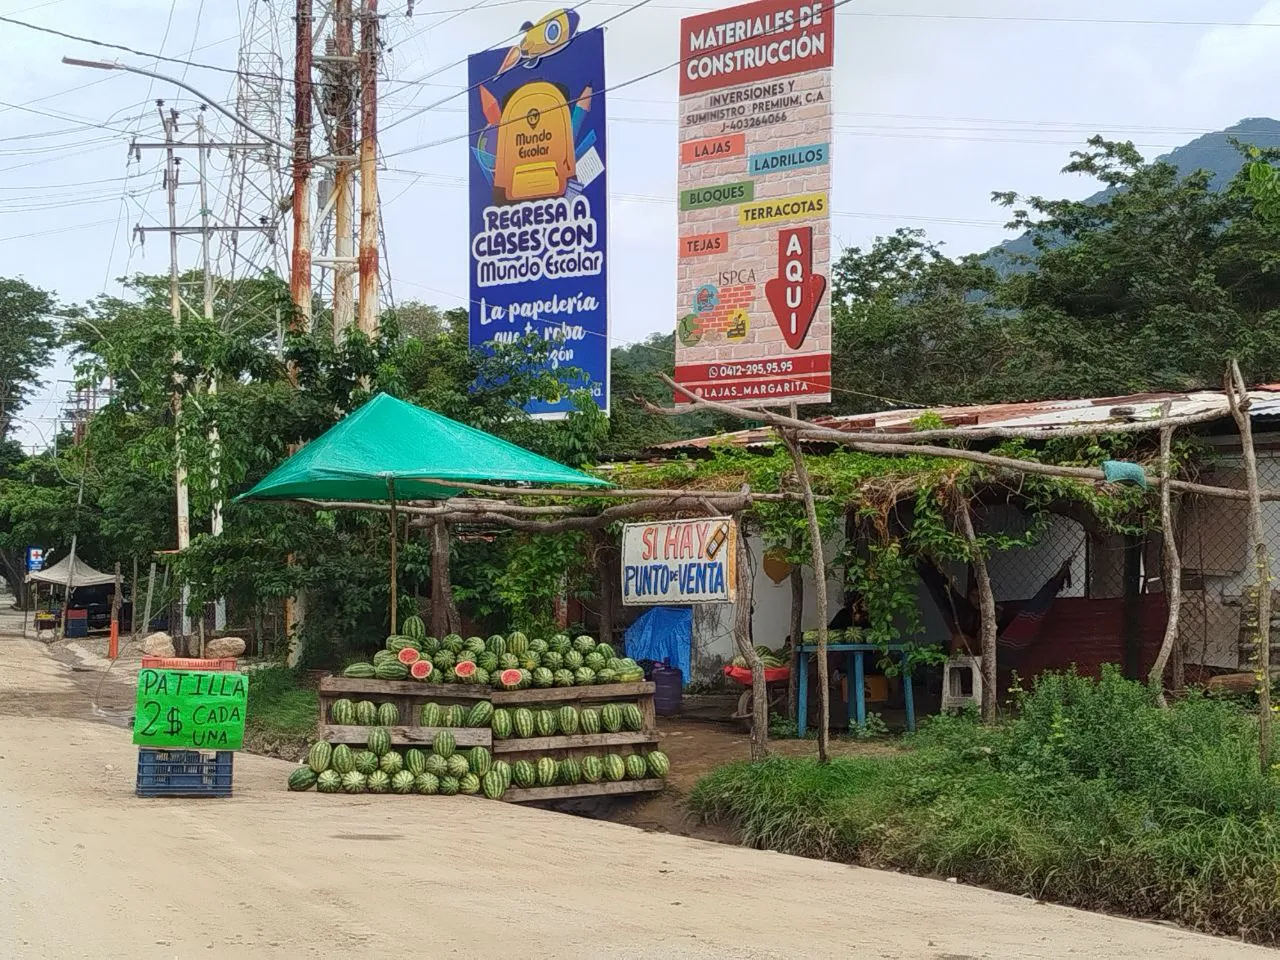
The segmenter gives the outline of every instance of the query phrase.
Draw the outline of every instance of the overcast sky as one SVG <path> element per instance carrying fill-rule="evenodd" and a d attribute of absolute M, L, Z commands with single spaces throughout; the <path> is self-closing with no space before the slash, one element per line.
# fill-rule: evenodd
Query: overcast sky
<path fill-rule="evenodd" d="M 953 255 L 982 250 L 1005 238 L 1003 211 L 989 203 L 992 190 L 1083 197 L 1096 185 L 1059 174 L 1069 151 L 1094 132 L 1133 140 L 1150 157 L 1249 116 L 1273 116 L 1280 71 L 1280 0 L 1073 0 L 851 0 L 837 11 L 833 210 L 836 248 L 865 244 L 899 226 L 923 227 Z M 132 236 L 134 225 L 158 225 L 166 215 L 155 150 L 129 164 L 129 139 L 155 140 L 160 132 L 153 100 L 161 96 L 193 117 L 194 99 L 169 83 L 61 65 L 61 56 L 119 60 L 179 77 L 217 100 L 233 105 L 241 18 L 250 0 L 0 0 L 0 15 L 223 69 L 150 60 L 0 22 L 0 53 L 6 65 L 0 97 L 0 275 L 18 275 L 72 303 L 120 289 L 116 279 L 128 272 L 166 272 L 169 260 L 163 235 L 151 234 L 144 248 Z M 406 0 L 381 0 L 386 13 L 381 184 L 393 297 L 461 307 L 467 300 L 466 142 L 465 99 L 465 54 L 509 42 L 524 19 L 537 20 L 556 0 L 417 0 L 414 17 L 405 17 Z M 676 70 L 669 69 L 608 96 L 609 126 L 611 325 L 615 344 L 671 329 L 675 318 Z M 674 62 L 679 18 L 713 4 L 658 0 L 629 11 L 635 0 L 587 0 L 578 6 L 585 29 L 606 20 L 607 80 L 610 87 Z M 23 415 L 20 437 L 30 447 L 50 438 L 70 373 L 63 361 Z M 257 0 L 279 14 L 275 33 L 290 50 L 293 0 Z M 270 266 L 272 251 L 255 243 L 249 253 L 253 265 Z M 195 189 L 182 191 L 180 218 L 195 214 Z M 183 267 L 197 266 L 198 245 L 183 242 Z M 214 203 L 222 210 L 227 181 L 217 179 Z M 216 136 L 231 136 L 229 126 L 211 117 Z"/>

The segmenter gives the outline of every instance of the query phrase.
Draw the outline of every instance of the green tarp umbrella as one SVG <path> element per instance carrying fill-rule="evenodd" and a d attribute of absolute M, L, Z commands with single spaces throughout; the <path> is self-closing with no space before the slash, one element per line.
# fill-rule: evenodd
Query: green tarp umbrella
<path fill-rule="evenodd" d="M 495 482 L 607 487 L 608 482 L 557 463 L 482 431 L 385 394 L 380 394 L 297 452 L 236 501 L 255 499 L 308 499 L 334 501 L 390 501 L 392 505 L 392 537 L 391 622 L 393 633 L 396 626 L 395 595 L 396 540 L 395 504 L 397 500 L 446 499 L 463 491 L 447 482 L 476 483 Z"/>

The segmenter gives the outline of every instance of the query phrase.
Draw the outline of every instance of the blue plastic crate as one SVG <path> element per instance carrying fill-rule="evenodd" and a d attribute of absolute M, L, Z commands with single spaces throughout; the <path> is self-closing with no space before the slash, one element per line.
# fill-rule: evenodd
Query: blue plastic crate
<path fill-rule="evenodd" d="M 234 753 L 230 751 L 166 750 L 139 748 L 136 794 L 141 797 L 175 796 L 194 797 L 225 797 L 232 795 L 233 765 Z"/>

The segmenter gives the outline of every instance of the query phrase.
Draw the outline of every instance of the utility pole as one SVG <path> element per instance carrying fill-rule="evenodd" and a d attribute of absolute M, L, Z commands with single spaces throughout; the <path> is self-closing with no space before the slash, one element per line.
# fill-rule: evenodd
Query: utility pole
<path fill-rule="evenodd" d="M 296 0 L 296 36 L 294 81 L 295 109 L 292 170 L 293 191 L 292 204 L 293 223 L 290 274 L 290 292 L 295 307 L 294 332 L 306 332 L 310 330 L 312 310 L 310 178 L 312 166 L 311 142 L 312 126 L 312 75 L 313 39 L 312 0 Z"/>
<path fill-rule="evenodd" d="M 332 55 L 325 58 L 332 65 L 329 105 L 334 121 L 334 149 L 333 206 L 335 219 L 333 277 L 334 339 L 340 339 L 355 321 L 355 304 L 352 286 L 355 265 L 353 207 L 355 103 L 353 95 L 357 61 L 354 52 L 352 0 L 333 0 L 333 15 L 335 30 Z"/>
<path fill-rule="evenodd" d="M 360 222 L 358 262 L 359 276 L 358 327 L 369 337 L 376 335 L 379 325 L 378 300 L 378 246 L 379 224 L 376 163 L 377 159 L 377 107 L 378 21 L 377 0 L 361 0 L 361 52 L 360 57 L 361 123 L 359 152 L 360 162 Z"/>

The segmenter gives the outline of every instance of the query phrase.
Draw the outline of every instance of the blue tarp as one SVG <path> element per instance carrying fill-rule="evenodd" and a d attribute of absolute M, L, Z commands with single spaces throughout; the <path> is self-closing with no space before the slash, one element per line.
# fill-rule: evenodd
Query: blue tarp
<path fill-rule="evenodd" d="M 624 633 L 626 654 L 633 659 L 668 663 L 680 669 L 683 682 L 689 683 L 691 673 L 692 608 L 688 607 L 663 607 L 659 606 L 646 611 Z"/>

